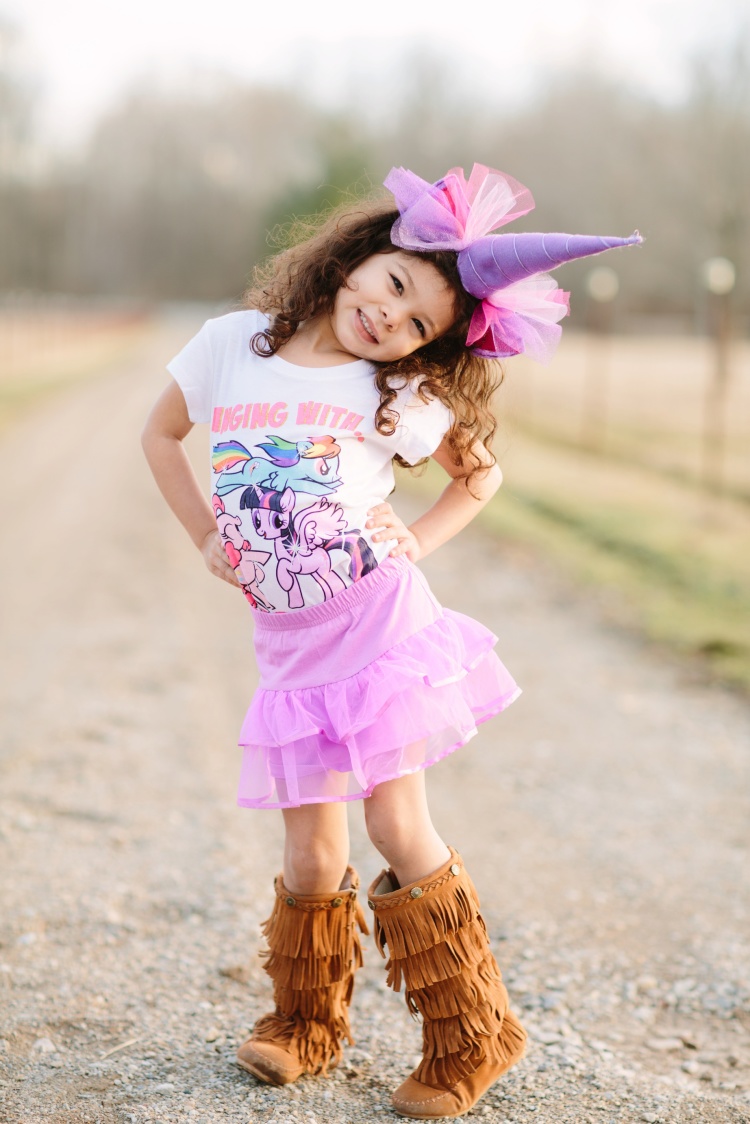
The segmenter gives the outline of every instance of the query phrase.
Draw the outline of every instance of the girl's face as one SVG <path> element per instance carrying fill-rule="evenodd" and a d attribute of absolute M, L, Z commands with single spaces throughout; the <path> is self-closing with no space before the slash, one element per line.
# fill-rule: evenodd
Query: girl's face
<path fill-rule="evenodd" d="M 341 348 L 356 357 L 379 362 L 390 362 L 402 358 L 445 333 L 455 320 L 454 294 L 450 286 L 432 263 L 401 251 L 372 255 L 349 275 L 347 286 L 339 289 L 331 316 L 331 327 Z"/>

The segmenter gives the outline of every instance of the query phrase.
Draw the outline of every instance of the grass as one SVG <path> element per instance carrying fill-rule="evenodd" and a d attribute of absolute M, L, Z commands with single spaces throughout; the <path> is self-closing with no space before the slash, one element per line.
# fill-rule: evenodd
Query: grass
<path fill-rule="evenodd" d="M 710 676 L 750 692 L 750 646 L 747 627 L 750 620 L 750 576 L 743 572 L 727 539 L 701 551 L 681 538 L 680 528 L 642 520 L 637 512 L 620 520 L 611 510 L 601 511 L 579 499 L 575 506 L 552 494 L 544 495 L 507 484 L 479 516 L 479 524 L 496 537 L 528 545 L 583 587 L 606 596 L 607 612 L 621 623 L 686 656 L 699 659 Z M 421 477 L 404 476 L 404 486 L 429 498 L 436 496 L 444 481 L 439 469 L 430 469 Z"/>

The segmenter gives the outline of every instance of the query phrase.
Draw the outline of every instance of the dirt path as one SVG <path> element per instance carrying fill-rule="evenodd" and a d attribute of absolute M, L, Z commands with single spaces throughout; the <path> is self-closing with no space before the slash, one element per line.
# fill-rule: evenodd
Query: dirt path
<path fill-rule="evenodd" d="M 18 1122 L 260 1121 L 341 1124 L 392 1118 L 386 1092 L 409 1068 L 420 1038 L 399 1000 L 384 992 L 380 959 L 371 946 L 354 1007 L 358 1043 L 334 1078 L 268 1091 L 232 1066 L 234 1044 L 266 1006 L 267 984 L 257 965 L 258 927 L 271 902 L 270 875 L 278 865 L 280 826 L 275 815 L 235 808 L 236 735 L 252 685 L 248 615 L 232 590 L 213 580 L 160 502 L 140 457 L 138 433 L 149 402 L 163 381 L 162 367 L 194 325 L 164 323 L 137 360 L 42 406 L 0 444 L 2 590 L 0 865 L 3 909 L 0 924 L 0 1120 Z M 594 606 L 564 586 L 534 557 L 469 532 L 424 564 L 439 598 L 486 621 L 500 635 L 500 652 L 526 689 L 519 703 L 429 776 L 437 821 L 446 837 L 460 847 L 482 895 L 488 924 L 516 1006 L 533 1033 L 529 1056 L 473 1113 L 496 1122 L 750 1121 L 750 956 L 747 937 L 750 714 L 741 700 L 690 681 L 689 671 L 602 624 Z M 354 860 L 367 882 L 381 865 L 365 841 L 360 806 L 352 806 Z"/>

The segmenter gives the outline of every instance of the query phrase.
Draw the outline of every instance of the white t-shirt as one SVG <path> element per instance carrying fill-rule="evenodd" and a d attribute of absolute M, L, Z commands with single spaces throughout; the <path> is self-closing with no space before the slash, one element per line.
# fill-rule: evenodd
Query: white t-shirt
<path fill-rule="evenodd" d="M 393 543 L 373 541 L 364 526 L 368 509 L 387 498 L 394 486 L 392 459 L 398 452 L 409 464 L 433 453 L 452 424 L 449 410 L 437 399 L 424 404 L 409 387 L 399 393 L 394 405 L 400 420 L 393 437 L 377 433 L 374 420 L 380 397 L 374 383 L 374 368 L 365 360 L 324 368 L 300 367 L 275 355 L 264 359 L 250 351 L 251 336 L 268 326 L 268 318 L 255 310 L 244 310 L 210 320 L 167 366 L 184 393 L 191 422 L 211 425 L 212 500 L 224 546 L 251 605 L 263 611 L 287 611 L 327 600 L 376 567 L 388 555 Z"/>

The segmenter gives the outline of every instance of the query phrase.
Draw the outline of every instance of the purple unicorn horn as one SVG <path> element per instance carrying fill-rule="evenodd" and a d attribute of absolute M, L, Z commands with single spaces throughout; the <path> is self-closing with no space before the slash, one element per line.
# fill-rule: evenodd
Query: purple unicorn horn
<path fill-rule="evenodd" d="M 528 277 L 548 272 L 566 262 L 601 253 L 609 249 L 642 243 L 641 235 L 636 231 L 628 238 L 604 237 L 555 233 L 531 233 L 490 235 L 481 238 L 458 254 L 458 269 L 464 288 L 475 297 L 483 300 L 495 292 Z"/>

